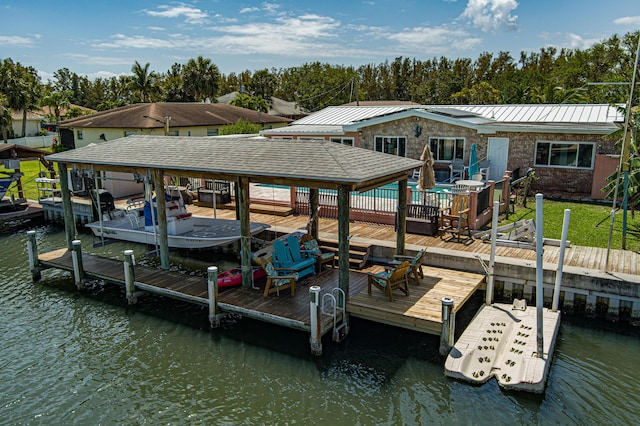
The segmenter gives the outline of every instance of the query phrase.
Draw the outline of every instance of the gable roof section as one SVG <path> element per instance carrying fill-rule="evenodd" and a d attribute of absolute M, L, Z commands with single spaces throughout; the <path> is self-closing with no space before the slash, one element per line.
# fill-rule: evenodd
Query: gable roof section
<path fill-rule="evenodd" d="M 227 179 L 240 176 L 248 177 L 255 182 L 278 182 L 303 186 L 334 188 L 343 185 L 349 185 L 354 190 L 395 181 L 404 176 L 408 171 L 423 165 L 420 161 L 324 141 L 298 141 L 257 137 L 172 137 L 135 135 L 51 155 L 48 160 L 80 165 L 85 169 L 92 165 L 101 170 L 161 169 L 173 174 L 187 171 L 188 175 Z"/>
<path fill-rule="evenodd" d="M 66 128 L 119 128 L 148 129 L 164 127 L 164 117 L 171 116 L 170 123 L 171 128 L 180 127 L 207 126 L 233 124 L 240 119 L 253 123 L 289 123 L 291 119 L 270 115 L 247 109 L 224 104 L 200 103 L 143 103 L 129 105 L 106 111 L 61 122 L 59 127 Z"/>

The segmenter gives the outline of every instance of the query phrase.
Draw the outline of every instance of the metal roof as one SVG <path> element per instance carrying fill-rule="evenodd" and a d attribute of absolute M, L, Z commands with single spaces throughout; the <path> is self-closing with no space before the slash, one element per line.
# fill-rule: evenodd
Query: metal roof
<path fill-rule="evenodd" d="M 266 135 L 277 134 L 329 133 L 334 134 L 343 133 L 345 129 L 349 130 L 400 118 L 410 115 L 419 115 L 427 118 L 475 128 L 479 131 L 489 132 L 499 127 L 506 131 L 511 124 L 514 131 L 545 131 L 545 126 L 549 130 L 582 133 L 594 130 L 600 133 L 606 133 L 616 129 L 615 122 L 625 119 L 616 106 L 605 104 L 518 104 L 516 105 L 424 105 L 366 106 L 334 106 L 326 108 L 294 122 L 287 128 L 267 130 L 261 133 Z"/>
<path fill-rule="evenodd" d="M 299 186 L 334 187 L 348 184 L 353 190 L 394 181 L 410 170 L 422 166 L 420 161 L 324 141 L 299 141 L 258 137 L 177 137 L 133 135 L 111 141 L 50 155 L 47 160 L 78 165 L 82 169 L 91 165 L 100 170 L 130 170 L 161 169 L 168 173 L 191 172 L 187 175 L 204 175 L 215 178 L 247 177 L 256 182 L 296 182 Z"/>

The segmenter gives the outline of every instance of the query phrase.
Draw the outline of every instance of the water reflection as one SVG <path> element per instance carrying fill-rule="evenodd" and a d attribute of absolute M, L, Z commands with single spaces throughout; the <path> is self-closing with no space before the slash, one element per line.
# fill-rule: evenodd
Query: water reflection
<path fill-rule="evenodd" d="M 0 273 L 0 331 L 2 338 L 0 353 L 0 424 L 113 424 L 202 423 L 211 424 L 328 424 L 636 424 L 640 410 L 637 358 L 640 348 L 639 337 L 586 327 L 581 322 L 563 321 L 546 393 L 538 396 L 501 391 L 493 379 L 483 386 L 473 386 L 446 378 L 438 352 L 438 338 L 353 319 L 351 334 L 341 345 L 324 338 L 324 355 L 318 359 L 310 355 L 307 334 L 244 319 L 239 321 L 229 320 L 221 330 L 209 330 L 206 310 L 155 296 L 144 296 L 136 307 L 128 308 L 121 288 L 95 281 L 85 293 L 77 293 L 70 274 L 58 271 L 44 271 L 44 283 L 33 285 L 26 265 L 25 232 L 0 235 L 3 267 Z M 41 252 L 64 246 L 64 236 L 56 227 L 37 228 Z M 119 256 L 125 248 L 112 245 L 96 249 Z M 146 247 L 135 248 L 138 259 L 144 259 Z"/>

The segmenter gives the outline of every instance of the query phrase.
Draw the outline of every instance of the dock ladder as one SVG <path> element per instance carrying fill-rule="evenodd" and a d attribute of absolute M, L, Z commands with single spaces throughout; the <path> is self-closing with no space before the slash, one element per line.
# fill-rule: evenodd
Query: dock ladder
<path fill-rule="evenodd" d="M 334 342 L 341 342 L 348 333 L 348 324 L 345 305 L 346 305 L 346 296 L 344 291 L 336 286 L 330 293 L 324 293 L 322 297 L 321 312 L 326 315 L 331 315 L 333 319 L 333 332 L 332 336 Z"/>

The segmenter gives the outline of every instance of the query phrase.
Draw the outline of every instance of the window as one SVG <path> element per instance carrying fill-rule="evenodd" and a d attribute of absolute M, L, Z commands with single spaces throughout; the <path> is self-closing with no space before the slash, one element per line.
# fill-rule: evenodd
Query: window
<path fill-rule="evenodd" d="M 170 130 L 167 134 L 167 136 L 179 136 L 179 131 L 177 130 Z"/>
<path fill-rule="evenodd" d="M 207 136 L 218 136 L 218 128 L 207 128 Z"/>
<path fill-rule="evenodd" d="M 138 134 L 134 131 L 125 131 L 124 134 L 125 137 L 133 135 L 134 135 Z"/>
<path fill-rule="evenodd" d="M 432 153 L 435 161 L 452 161 L 455 159 L 463 160 L 464 156 L 465 142 L 464 138 L 430 138 L 429 140 Z"/>
<path fill-rule="evenodd" d="M 330 140 L 332 142 L 339 143 L 345 145 L 353 146 L 354 142 L 354 138 L 345 138 L 335 137 L 331 137 Z"/>
<path fill-rule="evenodd" d="M 595 150 L 595 143 L 581 142 L 564 142 L 542 141 L 537 141 L 536 145 L 535 166 L 543 166 L 567 168 L 593 168 Z"/>
<path fill-rule="evenodd" d="M 406 152 L 407 138 L 403 136 L 375 136 L 374 141 L 375 151 L 406 157 Z"/>
<path fill-rule="evenodd" d="M 77 131 L 77 138 L 78 140 L 82 140 L 83 138 L 83 130 L 79 129 Z"/>

